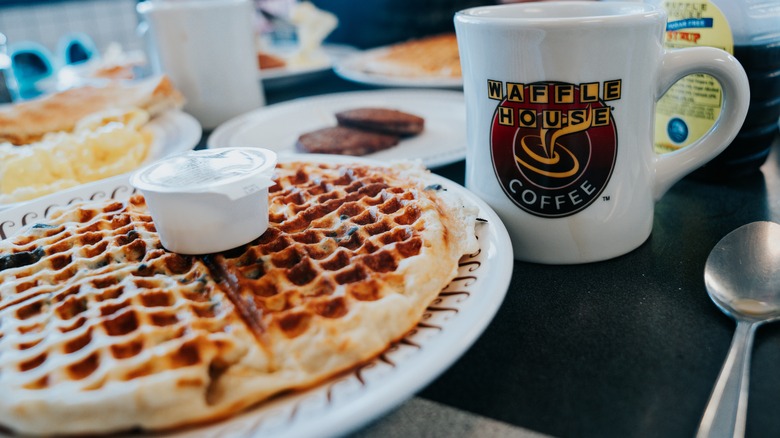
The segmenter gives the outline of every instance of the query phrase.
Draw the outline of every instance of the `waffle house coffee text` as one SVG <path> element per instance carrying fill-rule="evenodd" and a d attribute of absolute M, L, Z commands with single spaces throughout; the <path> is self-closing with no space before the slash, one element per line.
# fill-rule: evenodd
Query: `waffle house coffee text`
<path fill-rule="evenodd" d="M 531 214 L 542 217 L 565 217 L 584 209 L 599 197 L 611 176 L 617 152 L 617 135 L 610 102 L 621 99 L 622 79 L 576 84 L 561 82 L 540 82 L 528 84 L 487 80 L 488 97 L 498 102 L 493 116 L 490 143 L 494 170 L 504 192 L 516 205 Z"/>

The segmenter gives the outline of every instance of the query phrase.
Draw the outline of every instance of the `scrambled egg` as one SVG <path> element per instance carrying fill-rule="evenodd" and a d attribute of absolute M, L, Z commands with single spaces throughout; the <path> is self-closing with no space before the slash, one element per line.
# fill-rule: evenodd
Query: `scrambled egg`
<path fill-rule="evenodd" d="M 67 188 L 131 171 L 138 167 L 147 156 L 153 139 L 151 133 L 142 128 L 150 118 L 145 110 L 133 109 L 105 111 L 82 119 L 72 133 L 61 132 L 48 134 L 41 142 L 23 146 L 14 146 L 10 144 L 0 144 L 0 204 L 24 201 Z"/>
<path fill-rule="evenodd" d="M 299 49 L 287 61 L 291 67 L 303 67 L 325 65 L 329 62 L 329 58 L 322 49 L 322 44 L 325 39 L 338 25 L 338 18 L 331 13 L 320 9 L 308 2 L 294 4 L 290 16 L 290 22 L 296 26 Z"/>

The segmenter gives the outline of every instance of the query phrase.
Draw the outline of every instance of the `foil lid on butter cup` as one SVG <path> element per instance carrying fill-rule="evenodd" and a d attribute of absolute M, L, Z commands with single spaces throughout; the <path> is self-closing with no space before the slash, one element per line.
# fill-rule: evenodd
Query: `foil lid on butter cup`
<path fill-rule="evenodd" d="M 268 204 L 268 187 L 274 185 L 272 178 L 277 156 L 271 151 L 252 148 L 224 148 L 226 149 L 192 151 L 164 158 L 136 172 L 131 178 L 131 182 L 143 195 L 164 248 L 170 251 L 183 254 L 209 254 L 234 248 L 261 236 L 269 226 Z"/>
<path fill-rule="evenodd" d="M 225 148 L 223 149 L 190 151 L 165 158 L 149 165 L 135 173 L 131 179 L 131 183 L 140 190 L 162 193 L 217 193 L 226 195 L 231 199 L 238 199 L 274 185 L 271 176 L 276 163 L 276 154 L 270 150 L 254 148 Z"/>

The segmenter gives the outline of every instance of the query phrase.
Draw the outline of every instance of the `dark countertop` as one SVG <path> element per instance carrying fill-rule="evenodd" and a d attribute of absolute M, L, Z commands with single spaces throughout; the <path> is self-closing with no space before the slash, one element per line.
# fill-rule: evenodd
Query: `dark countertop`
<path fill-rule="evenodd" d="M 721 237 L 740 225 L 759 220 L 780 221 L 780 162 L 776 147 L 760 174 L 744 180 L 715 184 L 686 179 L 676 184 L 657 205 L 653 232 L 648 241 L 630 254 L 605 262 L 571 266 L 548 266 L 515 262 L 512 280 L 504 303 L 486 332 L 463 358 L 419 395 L 426 398 L 530 429 L 559 436 L 693 436 L 731 342 L 735 323 L 715 308 L 704 288 L 703 271 L 708 253 Z M 780 361 L 780 326 L 768 326 L 758 329 L 754 351 L 746 436 L 777 436 L 780 432 L 780 418 L 776 411 L 780 377 L 775 368 Z"/>
<path fill-rule="evenodd" d="M 735 323 L 716 308 L 706 293 L 702 272 L 710 250 L 722 237 L 743 224 L 763 220 L 780 221 L 780 158 L 777 142 L 761 173 L 738 181 L 710 183 L 687 178 L 676 184 L 656 206 L 652 236 L 638 250 L 606 262 L 569 266 L 550 266 L 516 262 L 506 299 L 489 328 L 461 360 L 420 393 L 421 397 L 522 427 L 557 436 L 693 436 L 730 345 Z M 776 409 L 780 392 L 780 324 L 759 328 L 754 348 L 746 436 L 779 436 L 780 418 Z M 451 167 L 440 171 L 462 183 L 464 170 Z"/>
<path fill-rule="evenodd" d="M 746 223 L 761 220 L 780 222 L 780 155 L 777 142 L 761 173 L 736 181 L 713 183 L 687 178 L 676 184 L 657 205 L 652 235 L 641 247 L 624 256 L 604 262 L 569 266 L 550 266 L 516 262 L 505 301 L 486 331 L 458 362 L 419 393 L 418 398 L 529 430 L 557 436 L 642 436 L 693 437 L 729 347 L 736 324 L 716 308 L 704 290 L 703 271 L 708 252 L 725 234 Z M 754 347 L 747 424 L 748 437 L 779 436 L 780 420 L 776 407 L 780 396 L 780 325 L 770 325 L 759 328 Z M 266 92 L 267 102 L 274 103 L 304 96 L 342 91 L 376 89 L 341 80 L 332 74 L 297 88 Z M 433 170 L 463 185 L 464 161 Z M 434 437 L 443 430 L 414 430 Z M 369 427 L 364 435 L 380 435 Z M 478 429 L 461 435 L 479 435 Z"/>

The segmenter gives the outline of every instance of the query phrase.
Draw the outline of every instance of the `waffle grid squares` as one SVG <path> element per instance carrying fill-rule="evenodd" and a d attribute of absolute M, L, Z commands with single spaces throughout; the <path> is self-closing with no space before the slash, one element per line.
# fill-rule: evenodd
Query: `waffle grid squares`
<path fill-rule="evenodd" d="M 231 304 L 214 300 L 217 285 L 207 280 L 207 268 L 193 258 L 165 252 L 160 245 L 150 216 L 134 211 L 143 208 L 143 198 L 134 198 L 124 212 L 120 203 L 111 204 L 98 214 L 88 210 L 78 210 L 67 217 L 53 218 L 67 223 L 56 226 L 35 225 L 30 232 L 10 242 L 10 253 L 44 252 L 47 257 L 17 259 L 17 266 L 0 270 L 0 297 L 3 301 L 0 311 L 0 378 L 12 379 L 25 389 L 43 389 L 56 385 L 75 385 L 84 391 L 99 389 L 106 381 L 125 381 L 161 371 L 200 364 L 232 348 L 230 338 L 223 333 L 228 329 Z M 163 357 L 162 361 L 149 361 L 149 355 Z"/>
<path fill-rule="evenodd" d="M 397 187 L 388 183 L 386 170 L 368 167 L 355 167 L 344 169 L 321 166 L 315 170 L 322 177 L 310 178 L 311 170 L 300 164 L 299 171 L 281 175 L 270 191 L 270 227 L 265 234 L 244 248 L 225 254 L 217 259 L 227 278 L 234 278 L 240 294 L 264 315 L 266 326 L 278 326 L 287 337 L 293 338 L 303 333 L 313 317 L 340 318 L 347 314 L 350 300 L 377 301 L 388 292 L 386 286 L 402 282 L 393 276 L 402 261 L 420 253 L 423 245 L 420 232 L 425 226 L 419 204 L 429 202 L 418 189 Z"/>
<path fill-rule="evenodd" d="M 137 426 L 154 429 L 220 418 L 282 391 L 306 388 L 373 357 L 410 330 L 433 297 L 444 287 L 465 248 L 457 231 L 450 245 L 445 227 L 462 219 L 453 210 L 459 206 L 432 193 L 442 188 L 425 185 L 420 169 L 286 163 L 277 167 L 277 185 L 269 189 L 269 231 L 251 243 L 223 253 L 197 257 L 176 255 L 163 250 L 141 195 L 132 196 L 126 204 L 101 201 L 51 215 L 49 225 L 35 225 L 0 244 L 0 388 L 24 399 L 0 400 L 0 412 L 11 427 L 32 431 L 41 427 L 31 415 L 20 419 L 12 411 L 34 405 L 52 407 L 62 419 L 78 414 L 80 425 L 62 421 L 69 431 L 117 430 Z M 74 397 L 63 405 L 49 399 L 52 393 Z"/>

